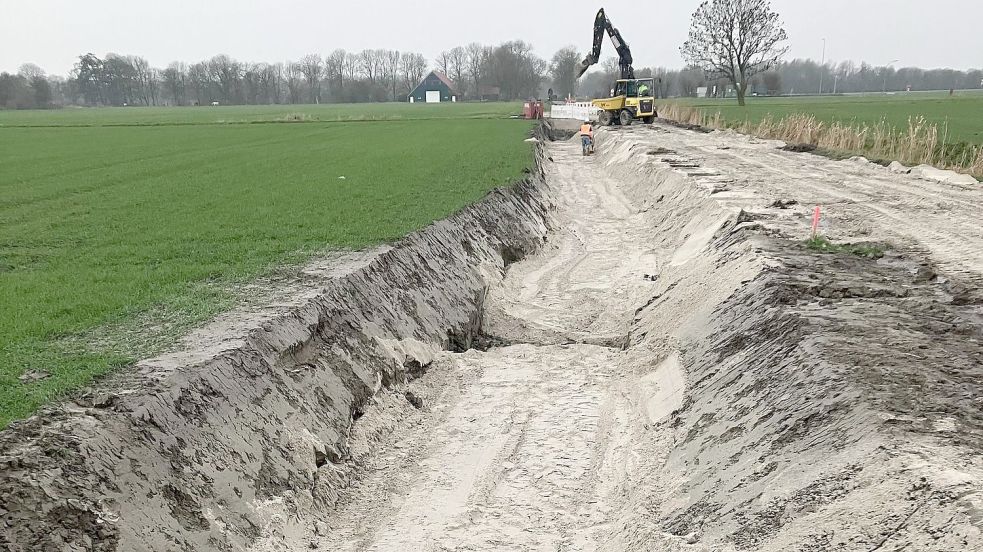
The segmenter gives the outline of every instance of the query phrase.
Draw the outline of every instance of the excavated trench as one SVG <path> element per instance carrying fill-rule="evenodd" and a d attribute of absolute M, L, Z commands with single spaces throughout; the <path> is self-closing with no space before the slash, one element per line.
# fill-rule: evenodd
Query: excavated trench
<path fill-rule="evenodd" d="M 13 550 L 900 550 L 983 549 L 983 468 L 979 459 L 983 441 L 983 301 L 976 272 L 950 263 L 951 244 L 941 253 L 864 225 L 863 241 L 892 240 L 880 259 L 806 249 L 810 198 L 793 189 L 757 185 L 754 171 L 727 166 L 745 139 L 654 125 L 599 132 L 598 155 L 584 159 L 576 139 L 540 144 L 538 168 L 525 183 L 497 192 L 449 219 L 418 232 L 365 265 L 325 281 L 317 295 L 278 315 L 215 355 L 176 355 L 150 361 L 77 402 L 54 406 L 0 436 L 1 543 Z M 825 169 L 855 176 L 855 166 L 808 159 Z M 781 152 L 781 163 L 804 163 L 795 154 Z"/>

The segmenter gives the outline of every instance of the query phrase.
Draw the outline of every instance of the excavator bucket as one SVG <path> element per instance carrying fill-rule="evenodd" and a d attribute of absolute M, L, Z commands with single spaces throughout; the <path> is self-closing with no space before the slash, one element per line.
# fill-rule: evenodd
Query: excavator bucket
<path fill-rule="evenodd" d="M 592 61 L 590 56 L 589 56 L 579 63 L 577 67 L 577 78 L 579 79 L 595 62 Z"/>
<path fill-rule="evenodd" d="M 593 40 L 592 49 L 580 64 L 577 69 L 577 78 L 580 78 L 590 67 L 598 62 L 600 56 L 604 33 L 606 28 L 609 24 L 603 8 L 601 8 L 596 15 L 593 30 Z"/>

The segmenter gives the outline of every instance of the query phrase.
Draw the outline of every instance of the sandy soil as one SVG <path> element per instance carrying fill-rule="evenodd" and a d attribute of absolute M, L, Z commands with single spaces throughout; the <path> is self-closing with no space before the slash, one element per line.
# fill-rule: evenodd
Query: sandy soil
<path fill-rule="evenodd" d="M 551 143 L 546 178 L 557 194 L 559 229 L 540 253 L 510 266 L 504 281 L 490 290 L 485 301 L 482 350 L 439 353 L 425 376 L 406 387 L 422 408 L 407 408 L 401 393 L 382 393 L 353 429 L 353 458 L 364 467 L 338 495 L 338 508 L 316 519 L 271 529 L 258 550 L 903 550 L 980 550 L 983 507 L 980 391 L 983 247 L 979 190 L 897 175 L 877 166 L 778 151 L 780 144 L 723 133 L 706 135 L 658 125 L 602 132 L 598 155 L 584 160 L 575 141 Z M 883 260 L 813 253 L 801 245 L 815 203 L 824 205 L 824 230 L 833 240 L 889 242 L 891 246 Z"/>
<path fill-rule="evenodd" d="M 11 550 L 490 551 L 796 551 L 983 550 L 983 193 L 978 186 L 926 180 L 860 161 L 838 161 L 779 150 L 780 144 L 723 132 L 705 134 L 660 124 L 600 130 L 597 156 L 583 158 L 578 139 L 542 144 L 540 169 L 524 182 L 406 238 L 389 250 L 351 258 L 265 300 L 269 308 L 222 318 L 185 340 L 188 350 L 141 362 L 133 372 L 0 433 L 0 546 Z M 884 250 L 881 258 L 813 252 L 804 245 L 815 204 L 823 205 L 822 232 L 838 243 L 869 243 Z"/>

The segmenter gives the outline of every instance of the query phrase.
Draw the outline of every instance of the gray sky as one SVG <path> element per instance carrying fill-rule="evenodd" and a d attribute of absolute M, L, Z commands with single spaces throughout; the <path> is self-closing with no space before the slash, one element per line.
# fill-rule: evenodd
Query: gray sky
<path fill-rule="evenodd" d="M 443 49 L 473 41 L 492 44 L 515 38 L 531 42 L 539 55 L 548 59 L 560 46 L 573 45 L 583 52 L 590 47 L 592 18 L 602 2 L 577 0 L 549 3 L 508 0 L 469 2 L 446 0 L 374 0 L 370 1 L 304 0 L 170 0 L 147 2 L 112 0 L 0 0 L 0 70 L 15 71 L 22 62 L 35 62 L 51 73 L 66 75 L 79 54 L 91 52 L 101 56 L 108 52 L 141 55 L 160 68 L 175 60 L 195 62 L 223 52 L 244 61 L 292 61 L 310 52 L 327 53 L 334 49 L 388 48 L 421 52 L 431 60 Z M 899 59 L 899 66 L 983 68 L 983 3 L 978 0 L 934 0 L 928 3 L 911 0 L 772 0 L 772 6 L 783 16 L 790 39 L 790 57 L 821 58 L 823 37 L 828 38 L 827 59 L 867 61 L 876 65 Z M 637 66 L 682 66 L 678 48 L 686 37 L 690 16 L 701 0 L 667 0 L 660 2 L 605 2 L 608 14 L 632 47 Z M 614 53 L 606 40 L 604 57 Z M 637 16 L 639 10 L 653 14 L 644 19 Z M 535 15 L 529 6 L 541 7 Z"/>

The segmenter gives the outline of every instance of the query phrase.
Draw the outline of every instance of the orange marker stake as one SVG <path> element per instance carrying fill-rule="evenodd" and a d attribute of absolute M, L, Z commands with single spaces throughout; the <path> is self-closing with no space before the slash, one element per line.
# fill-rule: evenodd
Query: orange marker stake
<path fill-rule="evenodd" d="M 818 204 L 815 208 L 813 217 L 812 228 L 812 237 L 814 238 L 817 236 L 818 232 L 821 215 L 821 208 Z"/>

